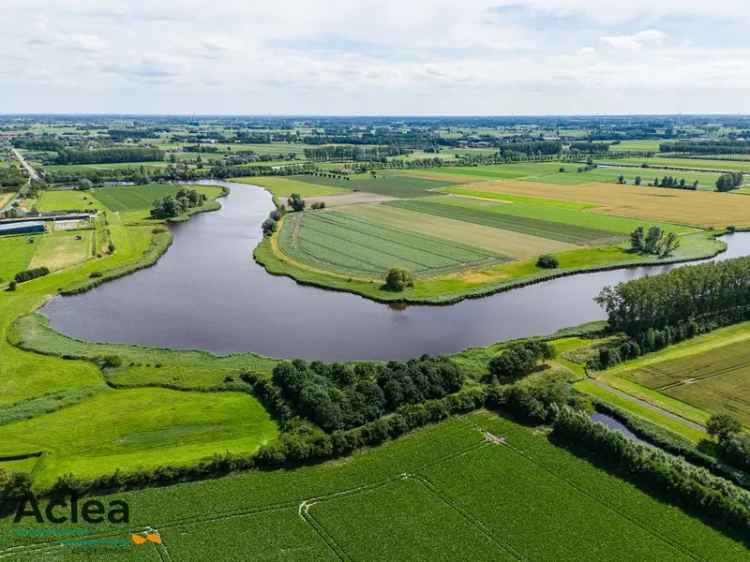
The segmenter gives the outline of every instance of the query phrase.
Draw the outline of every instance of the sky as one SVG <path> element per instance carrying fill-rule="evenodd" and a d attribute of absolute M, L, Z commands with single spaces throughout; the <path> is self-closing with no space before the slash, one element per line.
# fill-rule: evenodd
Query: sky
<path fill-rule="evenodd" d="M 750 113 L 750 13 L 744 0 L 460 0 L 217 0 L 2 0 L 0 46 L 0 113 L 276 114 L 355 115 L 497 115 Z"/>

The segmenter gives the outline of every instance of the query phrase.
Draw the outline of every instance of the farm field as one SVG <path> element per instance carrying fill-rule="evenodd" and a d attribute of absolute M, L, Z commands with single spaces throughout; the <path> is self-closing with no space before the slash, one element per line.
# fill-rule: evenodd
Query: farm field
<path fill-rule="evenodd" d="M 594 224 L 582 225 L 586 220 L 585 214 L 577 211 L 568 211 L 561 209 L 547 209 L 516 204 L 507 204 L 491 201 L 484 201 L 460 197 L 440 197 L 442 198 L 388 202 L 387 205 L 422 213 L 449 218 L 475 224 L 537 236 L 570 244 L 590 244 L 611 241 L 624 233 L 618 225 L 604 229 L 608 222 L 602 217 L 595 216 Z M 555 218 L 568 218 L 568 222 L 540 218 L 544 216 Z M 628 232 L 636 227 L 632 226 Z"/>
<path fill-rule="evenodd" d="M 745 340 L 731 341 L 737 337 L 736 333 L 721 346 L 722 340 L 714 337 L 714 347 L 686 355 L 674 357 L 680 350 L 667 350 L 659 357 L 655 357 L 646 364 L 634 366 L 624 371 L 618 372 L 617 376 L 710 413 L 726 413 L 735 416 L 746 426 L 750 427 L 750 347 L 747 340 L 750 339 L 750 332 L 745 324 Z"/>
<path fill-rule="evenodd" d="M 341 194 L 350 192 L 349 188 L 343 187 L 318 185 L 307 182 L 299 181 L 299 176 L 293 176 L 289 177 L 249 177 L 231 178 L 229 181 L 236 183 L 261 186 L 269 191 L 276 197 L 287 197 L 296 192 L 305 198 Z"/>
<path fill-rule="evenodd" d="M 599 167 L 579 173 L 578 168 L 583 168 L 584 164 L 573 162 L 546 162 L 490 165 L 473 167 L 447 167 L 425 170 L 412 170 L 403 173 L 420 177 L 430 178 L 452 177 L 461 179 L 463 184 L 466 178 L 475 177 L 476 181 L 485 180 L 509 179 L 563 185 L 582 185 L 590 183 L 617 183 L 619 176 L 623 175 L 627 184 L 633 184 L 636 177 L 641 177 L 644 186 L 658 178 L 660 181 L 664 176 L 671 175 L 684 180 L 690 186 L 697 180 L 701 189 L 713 191 L 719 173 L 699 172 L 668 172 L 664 170 L 629 167 L 619 167 L 613 162 L 613 166 Z"/>
<path fill-rule="evenodd" d="M 33 268 L 45 266 L 52 271 L 63 269 L 93 258 L 93 245 L 94 229 L 87 230 L 63 231 L 51 233 L 35 238 L 36 249 L 29 266 Z"/>
<path fill-rule="evenodd" d="M 468 267 L 493 264 L 508 260 L 504 256 L 469 246 L 388 226 L 365 218 L 337 211 L 327 211 L 288 215 L 279 242 L 281 248 L 286 255 L 301 262 L 335 271 L 347 275 L 382 278 L 391 267 L 404 267 L 418 275 L 433 275 L 461 270 Z"/>
<path fill-rule="evenodd" d="M 175 465 L 187 463 L 211 456 L 214 451 L 227 451 L 242 454 L 252 453 L 261 445 L 275 438 L 278 432 L 276 425 L 259 402 L 246 393 L 216 393 L 184 392 L 155 388 L 101 391 L 75 405 L 29 419 L 4 425 L 0 456 L 44 452 L 33 469 L 35 486 L 48 486 L 63 474 L 73 473 L 82 477 L 91 477 L 108 471 L 113 465 L 124 471 L 157 466 L 167 458 Z"/>
<path fill-rule="evenodd" d="M 89 192 L 69 190 L 62 191 L 50 191 L 42 192 L 37 202 L 37 207 L 40 212 L 49 212 L 71 210 L 91 211 L 103 209 L 102 205 L 94 195 L 94 190 Z"/>
<path fill-rule="evenodd" d="M 350 459 L 287 471 L 254 471 L 215 480 L 115 494 L 132 506 L 128 531 L 105 522 L 89 537 L 123 535 L 149 527 L 157 530 L 163 538 L 162 546 L 143 547 L 142 560 L 154 552 L 173 560 L 190 560 L 204 548 L 207 535 L 222 546 L 212 556 L 216 561 L 263 557 L 284 560 L 334 559 L 375 560 L 406 559 L 418 549 L 422 556 L 440 561 L 468 555 L 476 560 L 535 559 L 577 560 L 595 559 L 616 551 L 618 560 L 745 559 L 745 547 L 678 509 L 650 497 L 632 485 L 551 444 L 543 434 L 483 411 L 428 427 L 373 450 L 358 452 Z M 62 557 L 105 556 L 107 546 L 67 546 L 37 545 L 36 557 L 55 550 Z M 31 554 L 23 539 L 14 535 L 7 518 L 0 523 L 0 539 L 19 556 Z M 505 438 L 507 445 L 499 445 L 486 440 L 482 432 Z M 370 548 L 363 550 L 365 534 Z"/>
<path fill-rule="evenodd" d="M 11 279 L 15 274 L 28 268 L 37 246 L 29 243 L 29 236 L 10 236 L 0 237 L 0 255 L 2 255 L 2 259 L 0 259 L 0 283 Z M 46 235 L 42 234 L 33 236 L 36 244 Z"/>
<path fill-rule="evenodd" d="M 578 203 L 594 204 L 599 206 L 596 212 L 608 215 L 650 221 L 661 221 L 703 228 L 724 228 L 728 225 L 750 226 L 750 200 L 735 195 L 673 189 L 597 184 L 574 186 L 566 186 L 520 181 L 505 180 L 472 184 L 470 190 L 495 194 L 505 194 Z"/>
<path fill-rule="evenodd" d="M 209 203 L 221 193 L 221 188 L 202 185 L 149 184 L 136 186 L 114 186 L 95 189 L 91 193 L 100 203 L 112 211 L 125 213 L 125 220 L 147 219 L 154 201 L 169 195 L 173 196 L 182 188 L 195 189 L 208 197 Z"/>
<path fill-rule="evenodd" d="M 319 176 L 309 175 L 293 176 L 297 181 L 314 185 L 333 187 L 362 191 L 392 197 L 404 198 L 421 197 L 435 195 L 434 191 L 454 183 L 451 179 L 442 180 L 426 179 L 407 175 L 390 173 L 386 174 L 380 173 L 375 177 L 364 175 L 355 175 L 349 180 Z"/>
<path fill-rule="evenodd" d="M 661 144 L 668 142 L 666 141 L 655 139 L 657 140 L 623 140 L 616 144 L 611 144 L 609 148 L 610 152 L 658 152 Z"/>
<path fill-rule="evenodd" d="M 740 171 L 746 173 L 750 173 L 750 161 L 730 161 L 720 158 L 714 159 L 706 158 L 702 159 L 686 158 L 662 157 L 645 158 L 633 157 L 634 158 L 619 159 L 612 161 L 611 164 L 624 163 L 635 165 L 647 164 L 652 167 L 694 168 L 699 169 L 726 171 Z"/>
<path fill-rule="evenodd" d="M 357 205 L 346 208 L 347 213 L 380 222 L 391 227 L 419 233 L 465 244 L 504 255 L 527 258 L 550 252 L 558 252 L 575 249 L 575 245 L 557 241 L 539 236 L 524 234 L 509 230 L 503 231 L 490 227 L 435 215 L 430 215 L 388 205 Z"/>

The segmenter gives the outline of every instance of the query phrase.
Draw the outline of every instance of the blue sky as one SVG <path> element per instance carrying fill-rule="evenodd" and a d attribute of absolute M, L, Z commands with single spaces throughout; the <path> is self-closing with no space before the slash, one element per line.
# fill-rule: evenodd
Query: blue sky
<path fill-rule="evenodd" d="M 3 0 L 0 67 L 1 112 L 231 113 L 238 114 L 495 114 L 750 113 L 750 42 L 747 37 L 750 14 L 742 0 L 665 0 L 593 1 L 573 0 L 449 0 L 370 1 L 275 0 L 270 2 L 183 0 Z"/>

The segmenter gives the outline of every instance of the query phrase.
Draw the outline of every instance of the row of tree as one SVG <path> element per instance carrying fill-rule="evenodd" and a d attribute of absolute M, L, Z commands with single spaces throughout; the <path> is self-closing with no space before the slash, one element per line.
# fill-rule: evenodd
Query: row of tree
<path fill-rule="evenodd" d="M 720 141 L 681 141 L 670 143 L 660 144 L 660 152 L 676 152 L 694 154 L 750 154 L 750 142 L 743 141 L 718 140 Z"/>
<path fill-rule="evenodd" d="M 562 406 L 556 415 L 553 427 L 553 438 L 589 455 L 617 470 L 637 484 L 691 510 L 709 518 L 714 522 L 731 527 L 746 536 L 750 531 L 750 493 L 726 480 L 712 474 L 704 468 L 696 467 L 682 458 L 673 456 L 658 449 L 635 442 L 622 434 L 594 421 L 585 413 Z"/>
<path fill-rule="evenodd" d="M 403 362 L 390 362 L 385 365 L 361 364 L 353 366 L 346 364 L 324 364 L 320 362 L 309 363 L 299 360 L 279 364 L 273 371 L 273 383 L 278 386 L 291 408 L 301 416 L 309 419 L 328 432 L 340 429 L 355 427 L 376 419 L 406 404 L 414 404 L 441 397 L 459 391 L 464 381 L 464 375 L 457 365 L 446 359 L 438 359 L 424 356 L 420 359 Z"/>
<path fill-rule="evenodd" d="M 714 263 L 682 267 L 664 274 L 637 279 L 606 288 L 595 299 L 607 312 L 610 328 L 616 331 L 622 331 L 635 338 L 642 338 L 649 329 L 675 328 L 693 321 L 703 322 L 708 320 L 720 323 L 732 323 L 746 317 L 750 308 L 750 256 Z"/>
<path fill-rule="evenodd" d="M 55 161 L 58 164 L 85 164 L 116 163 L 164 161 L 164 152 L 158 149 L 145 147 L 138 147 L 122 146 L 111 148 L 90 150 L 82 149 L 63 149 L 59 151 Z"/>

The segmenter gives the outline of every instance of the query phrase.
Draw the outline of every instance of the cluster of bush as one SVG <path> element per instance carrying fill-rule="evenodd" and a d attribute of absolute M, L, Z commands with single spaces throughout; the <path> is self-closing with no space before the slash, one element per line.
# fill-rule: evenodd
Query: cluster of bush
<path fill-rule="evenodd" d="M 664 176 L 661 181 L 657 178 L 655 178 L 654 183 L 655 187 L 692 190 L 694 191 L 698 189 L 699 183 L 697 180 L 690 184 L 683 178 L 679 179 L 671 176 Z"/>
<path fill-rule="evenodd" d="M 268 218 L 262 223 L 261 228 L 264 236 L 270 236 L 276 231 L 278 227 L 278 223 L 281 219 L 285 211 L 285 207 L 282 205 L 280 209 L 275 209 L 271 211 Z"/>
<path fill-rule="evenodd" d="M 414 286 L 414 279 L 412 273 L 402 268 L 391 268 L 386 274 L 385 278 L 384 289 L 393 292 L 401 292 L 407 288 Z"/>
<path fill-rule="evenodd" d="M 606 288 L 598 295 L 597 302 L 606 310 L 610 329 L 626 333 L 641 344 L 649 338 L 650 330 L 689 330 L 693 321 L 705 331 L 712 327 L 740 322 L 748 318 L 750 305 L 750 258 L 745 257 L 713 263 L 682 267 L 661 275 L 641 278 Z"/>
<path fill-rule="evenodd" d="M 21 283 L 25 282 L 41 277 L 48 275 L 51 271 L 46 267 L 42 266 L 42 267 L 35 268 L 23 271 L 16 274 L 14 279 L 16 283 Z"/>
<path fill-rule="evenodd" d="M 616 469 L 627 478 L 639 485 L 718 523 L 724 524 L 745 533 L 750 532 L 750 493 L 711 473 L 707 470 L 693 465 L 682 458 L 673 456 L 658 449 L 637 443 L 620 433 L 595 422 L 585 413 L 567 407 L 555 408 L 557 410 L 553 426 L 553 438 L 570 446 L 575 449 L 584 451 L 598 461 Z"/>
<path fill-rule="evenodd" d="M 294 212 L 301 212 L 305 210 L 306 203 L 299 193 L 292 193 L 287 201 L 288 207 Z"/>
<path fill-rule="evenodd" d="M 543 341 L 529 341 L 527 342 L 513 344 L 500 354 L 490 360 L 488 366 L 491 382 L 509 384 L 535 371 L 539 366 L 540 361 L 554 357 L 555 351 L 552 345 Z"/>
<path fill-rule="evenodd" d="M 740 187 L 743 185 L 744 179 L 742 172 L 729 172 L 721 175 L 716 182 L 716 191 L 723 192 L 731 191 Z"/>
<path fill-rule="evenodd" d="M 464 380 L 464 375 L 457 365 L 446 359 L 424 356 L 419 359 L 402 362 L 393 361 L 383 365 L 364 363 L 353 366 L 339 363 L 328 364 L 298 360 L 281 363 L 274 368 L 272 380 L 295 413 L 312 421 L 328 432 L 340 429 L 356 427 L 376 419 L 406 404 L 414 404 L 440 398 L 460 390 Z"/>
<path fill-rule="evenodd" d="M 539 257 L 536 263 L 537 267 L 548 269 L 555 269 L 559 267 L 559 261 L 556 257 L 552 255 L 547 254 Z"/>
<path fill-rule="evenodd" d="M 730 415 L 726 414 L 718 414 L 711 417 L 707 423 L 707 431 L 718 439 L 718 446 L 717 450 L 720 458 L 729 464 L 743 471 L 750 471 L 750 436 L 742 433 L 742 425 L 737 419 Z"/>
<path fill-rule="evenodd" d="M 639 226 L 630 234 L 630 251 L 642 254 L 656 255 L 663 258 L 669 256 L 680 247 L 680 243 L 678 237 L 674 232 L 665 233 L 659 226 L 651 226 L 646 233 L 644 226 Z"/>
<path fill-rule="evenodd" d="M 485 406 L 490 409 L 508 412 L 519 420 L 534 424 L 550 423 L 554 420 L 560 406 L 568 406 L 580 410 L 586 411 L 592 408 L 590 401 L 582 395 L 575 392 L 569 384 L 554 375 L 546 375 L 532 381 L 526 381 L 522 384 L 500 385 L 491 385 L 487 389 Z"/>
<path fill-rule="evenodd" d="M 160 219 L 173 218 L 179 216 L 189 209 L 199 207 L 203 205 L 207 199 L 206 195 L 200 193 L 196 190 L 192 189 L 180 189 L 174 198 L 170 195 L 154 202 L 153 207 L 150 212 L 152 218 Z"/>

